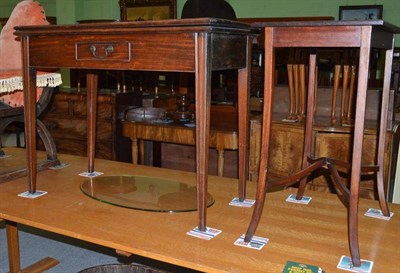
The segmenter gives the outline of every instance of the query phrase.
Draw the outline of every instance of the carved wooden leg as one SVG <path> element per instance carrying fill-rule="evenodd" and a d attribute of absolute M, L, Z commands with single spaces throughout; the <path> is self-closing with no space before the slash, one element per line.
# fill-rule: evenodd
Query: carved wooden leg
<path fill-rule="evenodd" d="M 299 70 L 299 66 L 298 64 L 294 64 L 293 67 L 293 73 L 294 91 L 295 96 L 294 119 L 297 120 L 298 120 L 299 109 L 300 103 L 300 89 Z"/>
<path fill-rule="evenodd" d="M 196 115 L 196 172 L 198 196 L 197 197 L 198 219 L 199 220 L 198 229 L 202 231 L 206 230 L 207 195 L 208 167 L 209 136 L 210 122 L 211 83 L 211 68 L 209 64 L 211 64 L 211 46 L 209 33 L 199 33 L 196 37 L 196 64 L 195 83 Z"/>
<path fill-rule="evenodd" d="M 348 102 L 347 107 L 348 105 L 347 114 L 347 120 L 349 124 L 351 124 L 353 109 L 354 109 L 353 105 L 354 97 L 355 84 L 356 76 L 356 71 L 357 67 L 354 65 L 352 65 L 351 68 L 350 76 L 350 80 L 349 93 Z"/>
<path fill-rule="evenodd" d="M 363 145 L 364 130 L 366 101 L 368 82 L 368 74 L 370 53 L 371 29 L 367 27 L 363 27 L 361 33 L 361 40 L 359 60 L 359 72 L 356 105 L 356 111 L 354 127 L 354 135 L 353 144 L 351 173 L 350 180 L 351 178 L 348 224 L 349 222 L 349 237 L 350 249 L 352 260 L 354 266 L 361 266 L 358 237 L 358 219 L 359 197 L 359 188 L 361 172 L 361 164 Z"/>
<path fill-rule="evenodd" d="M 343 78 L 342 87 L 341 106 L 341 120 L 342 124 L 347 124 L 347 115 L 346 110 L 347 112 L 346 101 L 346 94 L 349 82 L 349 65 L 344 65 L 343 68 Z"/>
<path fill-rule="evenodd" d="M 389 97 L 391 77 L 390 73 L 384 73 L 383 91 L 382 98 L 380 124 L 379 137 L 378 142 L 378 146 L 377 163 L 379 167 L 379 170 L 377 174 L 377 186 L 380 206 L 382 211 L 385 216 L 389 216 L 390 214 L 386 197 L 384 184 L 384 168 L 386 136 L 388 111 L 389 107 Z M 385 58 L 385 72 L 390 70 L 392 66 L 393 50 L 387 50 Z"/>
<path fill-rule="evenodd" d="M 295 115 L 295 96 L 294 87 L 293 70 L 293 66 L 292 64 L 288 64 L 287 66 L 288 78 L 289 97 L 289 114 L 287 118 L 289 120 L 293 120 Z"/>
<path fill-rule="evenodd" d="M 238 130 L 239 136 L 238 149 L 239 147 L 238 156 L 239 164 L 238 168 L 239 200 L 243 201 L 246 196 L 246 186 L 248 175 L 248 167 L 249 135 L 249 115 L 250 111 L 248 106 L 250 99 L 250 82 L 251 52 L 252 42 L 250 37 L 247 37 L 246 67 L 238 70 Z M 223 161 L 220 165 L 223 173 Z"/>
<path fill-rule="evenodd" d="M 315 77 L 314 94 L 314 109 L 313 111 L 315 117 L 318 109 L 317 106 L 318 105 L 317 101 L 318 91 L 318 84 L 319 70 L 317 65 L 316 64 L 315 71 Z"/>
<path fill-rule="evenodd" d="M 334 79 L 333 92 L 332 96 L 331 121 L 332 124 L 335 125 L 337 121 L 336 114 L 336 107 L 337 95 L 339 87 L 340 77 L 341 66 L 339 65 L 335 65 Z"/>
<path fill-rule="evenodd" d="M 305 115 L 306 111 L 305 112 L 306 102 L 306 79 L 305 66 L 306 65 L 303 64 L 299 65 L 299 75 L 300 95 L 300 99 L 298 115 L 298 120 L 301 122 L 303 119 Z"/>
<path fill-rule="evenodd" d="M 273 32 L 271 28 L 265 28 L 265 66 L 264 77 L 265 81 L 264 88 L 263 123 L 262 132 L 262 140 L 260 158 L 259 177 L 257 186 L 256 201 L 251 220 L 244 239 L 247 243 L 251 240 L 259 223 L 262 213 L 266 195 L 267 173 L 267 167 L 269 159 L 269 153 L 271 133 L 272 96 L 274 85 L 274 68 L 273 57 L 274 53 L 273 44 Z"/>
<path fill-rule="evenodd" d="M 313 119 L 314 119 L 313 112 L 315 87 L 315 80 L 316 54 L 310 54 L 309 61 L 309 74 L 308 87 L 307 110 L 306 123 L 305 128 L 303 152 L 302 163 L 302 170 L 306 169 L 309 165 L 308 158 L 311 154 L 312 131 Z M 307 176 L 301 179 L 297 194 L 296 199 L 300 200 L 303 196 L 307 182 Z"/>
<path fill-rule="evenodd" d="M 87 74 L 87 146 L 88 168 L 88 173 L 94 173 L 95 148 L 96 131 L 97 109 L 97 104 L 98 82 L 98 77 L 97 73 L 92 71 Z"/>

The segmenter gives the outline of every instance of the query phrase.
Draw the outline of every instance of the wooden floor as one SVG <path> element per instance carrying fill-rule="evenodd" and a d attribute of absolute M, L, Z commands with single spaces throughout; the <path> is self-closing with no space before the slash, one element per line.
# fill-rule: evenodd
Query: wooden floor
<path fill-rule="evenodd" d="M 347 236 L 347 211 L 336 195 L 309 191 L 305 194 L 313 198 L 308 206 L 284 202 L 286 198 L 294 190 L 288 189 L 267 194 L 267 200 L 263 216 L 256 235 L 269 238 L 269 243 L 260 251 L 240 247 L 233 244 L 236 239 L 246 231 L 253 209 L 233 207 L 228 205 L 229 201 L 237 195 L 237 184 L 235 179 L 210 176 L 209 181 L 209 191 L 217 201 L 208 209 L 207 226 L 223 230 L 221 234 L 208 242 L 185 234 L 197 225 L 197 212 L 192 212 L 171 214 L 140 211 L 118 207 L 96 201 L 83 194 L 78 187 L 86 179 L 77 175 L 86 170 L 86 158 L 64 155 L 60 155 L 61 161 L 71 165 L 63 169 L 42 171 L 38 176 L 38 190 L 47 190 L 48 194 L 36 199 L 25 199 L 16 196 L 27 189 L 27 182 L 24 178 L 0 184 L 0 218 L 24 224 L 41 229 L 161 261 L 206 272 L 282 272 L 285 264 L 288 260 L 321 266 L 327 272 L 343 272 L 336 268 L 341 255 L 349 255 Z M 362 259 L 374 260 L 373 272 L 400 272 L 400 205 L 391 204 L 390 208 L 394 213 L 393 218 L 389 221 L 365 217 L 364 213 L 369 207 L 378 208 L 378 202 L 364 199 L 360 201 L 359 226 L 359 234 L 361 254 Z M 96 170 L 108 175 L 133 174 L 168 178 L 191 184 L 195 184 L 195 174 L 183 172 L 102 160 L 96 160 Z M 252 181 L 248 186 L 248 198 L 254 198 L 255 185 Z M 15 159 L 24 154 L 15 150 L 5 151 L 15 154 Z"/>

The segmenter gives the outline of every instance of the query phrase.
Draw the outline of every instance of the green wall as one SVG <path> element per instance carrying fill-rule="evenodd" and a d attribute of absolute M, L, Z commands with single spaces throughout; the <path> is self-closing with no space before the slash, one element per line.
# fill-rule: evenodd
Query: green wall
<path fill-rule="evenodd" d="M 400 0 L 227 0 L 236 11 L 237 17 L 241 18 L 274 17 L 293 17 L 316 16 L 331 16 L 337 19 L 338 15 L 339 6 L 352 5 L 383 5 L 383 19 L 393 24 L 400 26 Z M 119 9 L 118 0 L 39 0 L 46 10 L 46 14 L 50 16 L 56 16 L 59 24 L 74 24 L 77 20 L 94 19 L 119 19 Z M 21 0 L 1 0 L 0 7 L 0 17 L 8 17 L 14 6 Z M 177 13 L 179 18 L 183 6 L 186 0 L 177 0 Z M 396 36 L 396 45 L 400 47 L 400 35 Z"/>

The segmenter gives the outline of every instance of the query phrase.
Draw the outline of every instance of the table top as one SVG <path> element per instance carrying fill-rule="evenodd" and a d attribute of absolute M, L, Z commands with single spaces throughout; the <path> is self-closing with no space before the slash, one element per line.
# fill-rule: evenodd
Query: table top
<path fill-rule="evenodd" d="M 0 218 L 20 223 L 97 244 L 205 272 L 282 272 L 285 264 L 288 260 L 321 266 L 327 272 L 337 272 L 336 267 L 341 255 L 349 255 L 347 232 L 347 211 L 336 195 L 309 191 L 305 194 L 312 197 L 310 205 L 302 205 L 284 202 L 293 189 L 268 193 L 263 215 L 256 235 L 269 238 L 268 244 L 260 251 L 240 247 L 233 244 L 236 239 L 246 231 L 252 213 L 252 209 L 229 206 L 228 204 L 237 194 L 237 179 L 209 176 L 209 191 L 215 199 L 215 204 L 208 209 L 208 226 L 222 230 L 221 234 L 209 241 L 195 238 L 185 234 L 196 226 L 197 212 L 190 212 L 169 214 L 134 210 L 114 206 L 94 200 L 81 192 L 80 185 L 86 178 L 77 175 L 86 170 L 86 158 L 73 156 L 60 155 L 60 160 L 71 165 L 63 169 L 38 172 L 38 189 L 49 193 L 37 199 L 24 199 L 16 195 L 26 190 L 26 179 L 24 178 L 0 184 Z M 392 272 L 396 268 L 400 268 L 399 230 L 400 226 L 400 206 L 391 203 L 389 207 L 395 213 L 390 222 L 362 216 L 369 207 L 378 208 L 377 201 L 360 199 L 359 229 L 361 258 L 374 261 L 373 272 Z M 96 160 L 96 170 L 108 175 L 142 175 L 174 179 L 195 185 L 196 174 L 183 172 L 102 160 Z M 248 182 L 248 198 L 254 198 L 256 184 Z M 13 149 L 5 152 L 21 156 L 25 160 L 24 150 Z"/>
<path fill-rule="evenodd" d="M 266 27 L 312 27 L 335 26 L 373 26 L 381 28 L 392 33 L 400 33 L 400 27 L 394 25 L 389 23 L 382 20 L 346 20 L 336 21 L 328 20 L 326 21 L 292 21 L 270 22 L 256 22 L 250 25 L 255 28 Z"/>
<path fill-rule="evenodd" d="M 15 35 L 24 35 L 28 33 L 32 35 L 43 33 L 51 33 L 54 35 L 60 35 L 56 31 L 60 31 L 65 34 L 78 31 L 95 32 L 106 32 L 112 29 L 114 31 L 121 32 L 144 31 L 148 32 L 155 31 L 159 32 L 165 29 L 169 32 L 171 28 L 180 28 L 176 30 L 181 32 L 185 30 L 194 32 L 207 30 L 219 32 L 222 31 L 233 31 L 236 33 L 243 32 L 250 33 L 251 29 L 250 24 L 230 20 L 215 18 L 189 18 L 187 19 L 153 20 L 149 21 L 135 21 L 113 22 L 86 24 L 62 25 L 30 26 L 20 26 L 16 27 Z"/>

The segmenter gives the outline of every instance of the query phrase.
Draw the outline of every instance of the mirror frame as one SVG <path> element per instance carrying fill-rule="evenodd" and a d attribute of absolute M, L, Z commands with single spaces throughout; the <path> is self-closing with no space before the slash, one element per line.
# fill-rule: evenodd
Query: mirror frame
<path fill-rule="evenodd" d="M 168 7 L 168 15 L 161 19 L 175 19 L 176 17 L 176 0 L 119 0 L 120 12 L 121 21 L 138 20 L 140 20 L 140 16 L 139 19 L 132 19 L 128 18 L 128 10 L 131 9 L 136 9 L 134 8 L 142 9 L 148 7 L 149 9 L 153 9 L 159 7 Z"/>

